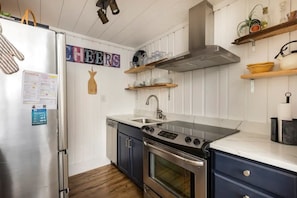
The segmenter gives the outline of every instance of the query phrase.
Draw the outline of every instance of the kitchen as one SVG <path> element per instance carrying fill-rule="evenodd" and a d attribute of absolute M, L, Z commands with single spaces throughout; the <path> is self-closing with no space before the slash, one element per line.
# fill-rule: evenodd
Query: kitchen
<path fill-rule="evenodd" d="M 98 87 L 98 95 L 87 95 L 87 83 L 92 65 L 79 63 L 67 62 L 67 93 L 69 144 L 69 176 L 75 175 L 110 163 L 106 155 L 106 116 L 129 114 L 153 115 L 156 110 L 156 102 L 152 100 L 149 106 L 145 104 L 147 97 L 153 94 L 158 96 L 160 108 L 167 117 L 189 121 L 208 120 L 208 118 L 214 118 L 224 123 L 233 120 L 242 122 L 239 130 L 251 132 L 264 136 L 270 136 L 270 118 L 277 116 L 277 105 L 285 101 L 285 94 L 289 90 L 291 94 L 292 116 L 296 118 L 296 99 L 297 91 L 295 86 L 297 78 L 293 75 L 259 79 L 253 81 L 241 79 L 241 74 L 248 73 L 246 65 L 252 63 L 272 61 L 276 63 L 275 70 L 280 63 L 274 57 L 286 42 L 296 39 L 296 31 L 286 33 L 256 41 L 254 46 L 250 43 L 239 45 L 230 44 L 238 37 L 236 30 L 238 23 L 247 18 L 249 11 L 258 3 L 269 4 L 269 11 L 272 24 L 276 25 L 281 17 L 279 1 L 219 1 L 214 5 L 215 25 L 215 43 L 225 48 L 240 57 L 241 61 L 233 64 L 181 73 L 158 69 L 151 70 L 137 74 L 125 74 L 124 72 L 130 68 L 130 63 L 136 50 L 143 49 L 149 53 L 156 51 L 165 51 L 174 55 L 182 53 L 188 49 L 188 25 L 186 19 L 173 28 L 165 31 L 143 42 L 138 44 L 136 39 L 138 33 L 134 33 L 130 40 L 135 40 L 135 48 L 112 43 L 100 38 L 97 39 L 66 31 L 66 44 L 113 53 L 121 55 L 121 68 L 98 67 L 93 66 L 94 71 L 98 71 L 95 77 Z M 151 78 L 167 77 L 168 75 L 178 87 L 167 89 L 141 90 L 136 92 L 124 90 L 129 86 L 137 80 L 144 81 Z M 288 4 L 291 10 L 297 10 L 296 1 L 290 0 Z M 110 20 L 109 24 L 119 16 L 108 13 Z M 97 9 L 94 2 L 89 3 L 96 14 Z M 191 1 L 189 8 L 201 1 Z M 126 4 L 117 0 L 120 9 Z M 155 23 L 146 21 L 151 29 Z M 3 11 L 6 9 L 5 2 L 1 2 Z M 88 22 L 80 22 L 79 25 L 84 26 Z M 98 25 L 101 21 L 97 17 Z M 96 36 L 96 31 L 91 33 Z M 296 49 L 293 44 L 291 49 Z"/>

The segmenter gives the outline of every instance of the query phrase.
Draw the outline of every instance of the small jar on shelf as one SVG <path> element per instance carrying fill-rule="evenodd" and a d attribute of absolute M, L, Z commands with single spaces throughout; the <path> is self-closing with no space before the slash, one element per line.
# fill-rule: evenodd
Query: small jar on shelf
<path fill-rule="evenodd" d="M 263 10 L 262 14 L 263 13 L 261 20 L 261 29 L 265 29 L 269 27 L 270 25 L 271 27 L 271 22 L 270 17 L 268 11 L 268 7 L 264 7 Z"/>
<path fill-rule="evenodd" d="M 281 15 L 280 22 L 281 23 L 287 22 L 287 16 L 286 18 L 287 8 L 287 3 L 288 5 L 287 0 L 282 0 L 279 5 L 280 7 L 280 11 Z"/>

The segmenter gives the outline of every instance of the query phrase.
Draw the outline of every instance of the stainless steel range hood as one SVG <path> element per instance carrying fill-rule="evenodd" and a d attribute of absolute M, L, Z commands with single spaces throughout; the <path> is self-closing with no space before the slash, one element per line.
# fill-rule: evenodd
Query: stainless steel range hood
<path fill-rule="evenodd" d="M 178 55 L 171 58 L 156 65 L 156 68 L 170 70 L 179 72 L 183 72 L 188 71 L 210 67 L 222 65 L 239 62 L 240 61 L 240 57 L 217 45 L 214 45 L 214 21 L 213 6 L 207 1 L 205 0 L 200 3 L 189 10 L 189 51 Z"/>

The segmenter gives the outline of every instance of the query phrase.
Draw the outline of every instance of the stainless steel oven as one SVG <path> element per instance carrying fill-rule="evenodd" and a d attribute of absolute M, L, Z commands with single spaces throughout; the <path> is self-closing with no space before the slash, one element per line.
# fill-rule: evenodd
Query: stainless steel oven
<path fill-rule="evenodd" d="M 168 198 L 173 197 L 181 197 L 190 198 L 207 197 L 207 191 L 206 187 L 207 179 L 207 162 L 206 160 L 181 151 L 146 138 L 144 138 L 144 156 L 143 160 L 144 166 L 144 183 L 145 197 L 164 197 Z"/>
<path fill-rule="evenodd" d="M 234 133 L 238 132 L 238 130 L 198 124 L 179 121 L 173 121 L 155 125 L 146 126 L 142 127 L 144 137 L 143 140 L 144 145 L 143 162 L 144 198 L 151 198 L 206 198 L 210 195 L 208 187 L 210 173 L 208 168 L 209 164 L 209 150 L 208 152 L 209 143 L 213 141 Z"/>

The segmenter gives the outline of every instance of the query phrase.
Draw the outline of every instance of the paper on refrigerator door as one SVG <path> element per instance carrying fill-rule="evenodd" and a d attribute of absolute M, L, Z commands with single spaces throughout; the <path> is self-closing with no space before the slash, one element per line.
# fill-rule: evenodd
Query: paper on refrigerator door
<path fill-rule="evenodd" d="M 57 109 L 57 97 L 58 81 L 58 77 L 56 74 L 42 73 L 31 71 L 23 71 L 22 92 L 23 100 L 23 104 L 27 104 L 42 105 L 46 107 L 46 109 Z"/>

